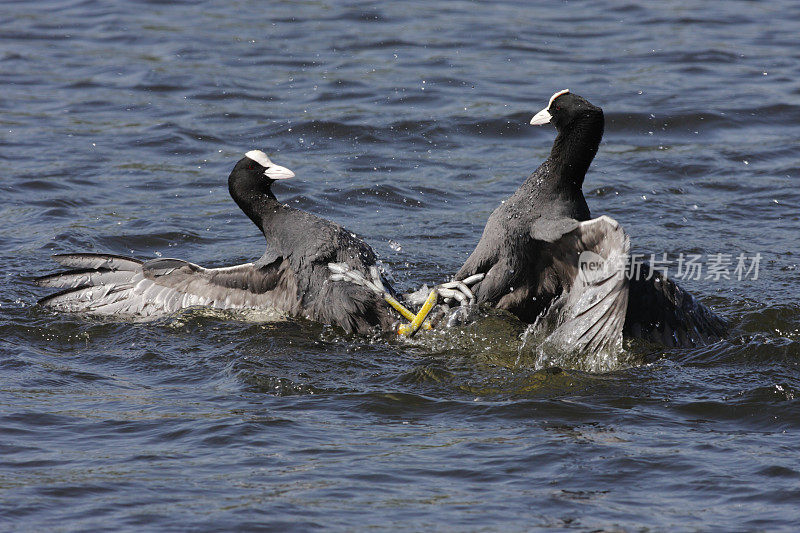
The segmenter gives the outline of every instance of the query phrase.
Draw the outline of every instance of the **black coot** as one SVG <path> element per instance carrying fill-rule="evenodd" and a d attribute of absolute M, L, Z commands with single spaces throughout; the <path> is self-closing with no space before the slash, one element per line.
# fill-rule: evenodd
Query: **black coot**
<path fill-rule="evenodd" d="M 222 268 L 206 268 L 178 259 L 155 259 L 145 262 L 130 258 L 103 254 L 66 254 L 54 256 L 55 261 L 74 270 L 36 278 L 38 285 L 67 289 L 43 299 L 38 303 L 58 310 L 130 318 L 159 316 L 190 307 L 210 307 L 220 309 L 276 309 L 292 316 L 303 316 L 316 321 L 340 326 L 349 332 L 366 333 L 376 329 L 389 330 L 395 319 L 390 307 L 379 294 L 350 282 L 329 280 L 328 263 L 346 263 L 350 269 L 368 276 L 376 263 L 376 256 L 371 247 L 337 224 L 280 203 L 270 189 L 274 181 L 294 177 L 290 170 L 274 164 L 263 151 L 249 151 L 235 166 L 228 179 L 230 195 L 263 233 L 267 241 L 266 253 L 257 262 Z M 391 287 L 384 282 L 385 287 L 392 293 Z"/>
<path fill-rule="evenodd" d="M 618 224 L 607 216 L 591 221 L 589 209 L 582 191 L 584 177 L 597 151 L 605 127 L 602 109 L 565 89 L 554 94 L 545 108 L 533 117 L 531 125 L 553 123 L 558 131 L 550 155 L 520 187 L 491 214 L 476 248 L 455 276 L 462 279 L 477 273 L 486 273 L 485 278 L 473 288 L 477 301 L 510 311 L 526 322 L 534 322 L 553 307 L 562 308 L 566 298 L 575 304 L 565 320 L 581 319 L 583 323 L 573 337 L 594 345 L 606 345 L 621 327 L 625 335 L 643 338 L 672 346 L 695 346 L 725 335 L 726 323 L 671 280 L 650 271 L 646 264 L 640 275 L 630 279 L 608 271 L 605 276 L 582 276 L 582 262 L 587 256 L 618 261 L 628 255 L 628 243 Z M 587 291 L 589 295 L 582 298 L 577 294 Z"/>

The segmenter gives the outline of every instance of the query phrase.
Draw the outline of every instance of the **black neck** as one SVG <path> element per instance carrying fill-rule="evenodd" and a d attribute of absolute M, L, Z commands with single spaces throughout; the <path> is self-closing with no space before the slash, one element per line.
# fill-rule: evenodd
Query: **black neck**
<path fill-rule="evenodd" d="M 568 124 L 558 135 L 554 142 L 550 157 L 556 173 L 560 179 L 560 184 L 570 189 L 581 191 L 586 172 L 597 152 L 603 134 L 604 122 L 602 111 L 598 112 L 590 112 Z"/>
<path fill-rule="evenodd" d="M 245 174 L 232 175 L 229 178 L 229 191 L 231 196 L 244 213 L 249 217 L 260 230 L 264 233 L 265 218 L 269 216 L 280 204 L 271 190 L 272 181 L 261 176 L 253 176 Z"/>

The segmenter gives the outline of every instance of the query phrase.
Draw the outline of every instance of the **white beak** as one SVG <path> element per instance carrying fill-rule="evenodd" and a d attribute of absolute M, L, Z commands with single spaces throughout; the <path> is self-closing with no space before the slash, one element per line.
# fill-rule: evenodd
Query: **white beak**
<path fill-rule="evenodd" d="M 537 113 L 531 120 L 530 123 L 532 125 L 543 125 L 548 123 L 552 120 L 552 116 L 549 112 L 547 107 Z"/>
<path fill-rule="evenodd" d="M 266 176 L 273 180 L 277 180 L 293 178 L 295 175 L 292 171 L 287 168 L 272 164 L 268 167 L 267 167 L 264 173 Z"/>

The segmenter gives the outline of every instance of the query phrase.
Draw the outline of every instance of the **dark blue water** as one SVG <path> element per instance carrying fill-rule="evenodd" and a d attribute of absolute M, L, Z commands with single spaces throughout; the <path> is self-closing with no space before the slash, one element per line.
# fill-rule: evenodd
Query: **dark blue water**
<path fill-rule="evenodd" d="M 429 530 L 518 531 L 539 528 L 590 530 L 794 530 L 800 520 L 800 270 L 800 46 L 800 7 L 793 1 L 709 3 L 693 8 L 682 2 L 549 2 L 535 7 L 516 2 L 116 2 L 7 0 L 0 5 L 0 249 L 3 261 L 0 301 L 0 530 Z M 685 280 L 682 284 L 736 324 L 730 338 L 700 349 L 671 349 L 631 342 L 625 350 L 641 364 L 599 375 L 567 369 L 538 370 L 518 354 L 520 329 L 512 322 L 485 322 L 468 331 L 417 342 L 353 337 L 302 320 L 274 323 L 194 312 L 148 324 L 112 323 L 53 314 L 33 306 L 43 293 L 24 278 L 53 270 L 51 253 L 85 251 L 185 258 L 209 267 L 250 261 L 263 252 L 263 239 L 228 197 L 225 177 L 245 150 L 264 149 L 298 176 L 274 189 L 282 200 L 343 224 L 364 237 L 390 266 L 401 289 L 443 280 L 460 266 L 477 241 L 487 216 L 548 155 L 555 129 L 526 125 L 554 92 L 567 87 L 605 109 L 606 135 L 584 185 L 592 212 L 619 219 L 641 253 L 762 255 L 758 279 Z"/>

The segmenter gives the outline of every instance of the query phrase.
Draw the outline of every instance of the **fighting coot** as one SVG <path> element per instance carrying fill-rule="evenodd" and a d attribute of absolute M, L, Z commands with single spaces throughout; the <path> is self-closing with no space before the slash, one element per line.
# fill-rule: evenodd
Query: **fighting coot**
<path fill-rule="evenodd" d="M 534 126 L 553 122 L 558 133 L 549 156 L 513 195 L 492 212 L 475 249 L 455 276 L 456 280 L 484 272 L 486 277 L 473 288 L 477 302 L 508 310 L 526 322 L 533 323 L 547 311 L 551 315 L 554 302 L 563 302 L 572 290 L 571 300 L 580 300 L 578 293 L 598 290 L 603 296 L 583 297 L 584 301 L 605 302 L 604 306 L 586 307 L 583 311 L 571 310 L 585 322 L 575 337 L 586 335 L 612 336 L 624 323 L 623 334 L 660 342 L 669 346 L 692 346 L 705 343 L 725 334 L 726 323 L 670 279 L 644 265 L 638 276 L 611 276 L 591 279 L 592 283 L 580 283 L 581 262 L 587 252 L 599 255 L 601 260 L 627 255 L 627 241 L 614 233 L 621 231 L 616 222 L 606 216 L 604 224 L 591 224 L 589 209 L 582 191 L 584 177 L 598 149 L 604 130 L 603 109 L 564 89 L 552 95 L 547 107 L 536 114 L 531 121 Z M 588 316 L 599 322 L 593 325 Z"/>
<path fill-rule="evenodd" d="M 376 278 L 376 255 L 370 246 L 337 224 L 283 204 L 277 200 L 271 189 L 273 182 L 295 176 L 290 170 L 274 164 L 263 151 L 252 150 L 236 164 L 228 179 L 229 191 L 235 202 L 263 233 L 267 241 L 266 252 L 258 261 L 230 267 L 205 268 L 183 260 L 162 258 L 145 261 L 113 255 L 88 253 L 55 255 L 53 259 L 72 270 L 40 277 L 35 280 L 38 285 L 67 289 L 39 300 L 40 304 L 57 310 L 127 318 L 145 318 L 159 316 L 192 307 L 208 307 L 220 309 L 275 309 L 292 316 L 303 316 L 316 321 L 339 326 L 349 332 L 366 333 L 376 329 L 389 330 L 397 318 L 382 295 L 357 284 L 329 279 L 328 263 L 345 264 L 353 271 Z M 395 293 L 384 279 L 386 296 Z"/>

